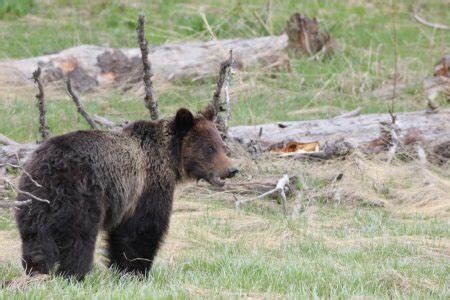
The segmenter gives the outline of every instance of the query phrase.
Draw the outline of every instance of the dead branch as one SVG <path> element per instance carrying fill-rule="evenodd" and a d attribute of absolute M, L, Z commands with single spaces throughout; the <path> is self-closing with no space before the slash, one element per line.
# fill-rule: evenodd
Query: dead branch
<path fill-rule="evenodd" d="M 361 107 L 357 107 L 356 109 L 349 112 L 344 113 L 333 118 L 334 119 L 345 118 L 349 118 L 359 116 L 361 113 Z"/>
<path fill-rule="evenodd" d="M 142 60 L 143 68 L 143 80 L 145 88 L 145 97 L 144 99 L 146 108 L 149 110 L 150 116 L 152 120 L 157 120 L 159 117 L 159 113 L 158 104 L 156 99 L 153 93 L 152 80 L 152 76 L 153 76 L 151 64 L 148 59 L 149 50 L 148 49 L 148 43 L 145 37 L 145 33 L 144 29 L 145 23 L 145 15 L 141 13 L 139 16 L 138 23 L 137 31 L 138 37 L 138 41 L 140 48 Z"/>
<path fill-rule="evenodd" d="M 49 200 L 38 197 L 28 192 L 24 191 L 20 189 L 9 179 L 5 177 L 1 177 L 0 180 L 4 181 L 6 183 L 19 193 L 21 193 L 33 199 L 42 202 L 46 202 L 44 203 L 50 204 L 50 202 Z"/>
<path fill-rule="evenodd" d="M 234 72 L 234 67 L 235 63 L 233 58 L 232 49 L 230 49 L 230 58 L 231 62 L 230 66 L 227 70 L 226 75 L 224 86 L 224 92 L 226 108 L 226 117 L 224 120 L 225 129 L 228 130 L 228 122 L 231 118 L 231 103 L 229 93 L 229 88 Z"/>
<path fill-rule="evenodd" d="M 419 160 L 422 165 L 426 165 L 427 161 L 427 156 L 425 151 L 421 145 L 419 143 L 417 146 L 417 153 Z"/>
<path fill-rule="evenodd" d="M 111 121 L 104 117 L 94 114 L 93 117 L 94 121 L 98 124 L 102 125 L 103 126 L 108 130 L 118 132 L 122 130 L 125 123 L 126 124 L 128 123 L 126 122 L 123 124 L 117 124 Z"/>
<path fill-rule="evenodd" d="M 0 168 L 1 167 L 9 166 L 13 168 L 20 169 L 23 173 L 27 175 L 32 182 L 34 184 L 39 187 L 42 187 L 42 185 L 40 184 L 32 178 L 31 174 L 28 173 L 22 166 L 9 163 L 2 163 L 4 164 L 0 164 Z"/>
<path fill-rule="evenodd" d="M 392 128 L 390 131 L 391 139 L 391 146 L 389 149 L 388 154 L 387 163 L 390 164 L 395 156 L 398 147 L 399 141 L 399 139 L 395 130 L 395 129 Z"/>
<path fill-rule="evenodd" d="M 18 208 L 31 204 L 32 200 L 30 199 L 23 201 L 0 201 L 0 209 Z"/>
<path fill-rule="evenodd" d="M 219 192 L 236 194 L 241 195 L 260 195 L 272 190 L 276 187 L 276 183 L 271 179 L 263 179 L 259 180 L 254 180 L 239 182 L 230 181 L 226 182 L 223 187 L 218 187 L 208 186 L 208 191 L 213 190 Z M 286 191 L 286 195 L 289 196 L 293 194 L 295 187 L 294 185 L 298 180 L 296 176 L 291 176 L 289 180 L 288 190 Z M 197 189 L 202 187 L 196 186 L 190 187 L 193 189 Z"/>
<path fill-rule="evenodd" d="M 0 134 L 0 143 L 6 145 L 19 145 L 19 143 L 18 143 L 13 140 L 2 134 Z"/>
<path fill-rule="evenodd" d="M 231 80 L 232 72 L 235 63 L 232 50 L 230 50 L 230 54 L 229 58 L 225 61 L 221 63 L 219 72 L 219 76 L 217 82 L 215 91 L 213 97 L 212 103 L 215 109 L 216 113 L 216 123 L 219 129 L 222 133 L 226 135 L 228 129 L 227 126 L 227 120 L 222 118 L 218 113 L 227 111 L 227 118 L 231 117 L 230 116 L 231 112 L 230 102 L 228 92 L 228 87 Z M 225 102 L 226 108 L 223 107 L 223 101 L 221 101 L 221 95 L 222 89 L 225 84 L 225 94 L 226 98 Z"/>
<path fill-rule="evenodd" d="M 419 7 L 416 7 L 413 11 L 413 16 L 415 20 L 424 25 L 430 27 L 434 29 L 449 30 L 450 30 L 450 26 L 445 25 L 436 23 L 432 23 L 427 21 L 423 18 L 418 15 Z"/>
<path fill-rule="evenodd" d="M 240 200 L 236 201 L 236 207 L 239 208 L 241 204 L 242 204 L 259 199 L 261 199 L 267 196 L 272 194 L 277 193 L 282 197 L 282 201 L 284 213 L 286 216 L 287 211 L 286 210 L 286 203 L 287 201 L 285 191 L 285 186 L 289 184 L 289 176 L 285 173 L 282 178 L 278 180 L 278 181 L 275 188 L 260 195 L 256 197 L 248 199 Z"/>
<path fill-rule="evenodd" d="M 90 126 L 91 128 L 95 130 L 99 130 L 98 126 L 96 125 L 94 121 L 86 111 L 84 107 L 79 99 L 78 95 L 73 91 L 70 78 L 67 81 L 67 91 L 68 93 L 71 97 L 77 108 L 78 113 L 80 113 Z"/>
<path fill-rule="evenodd" d="M 39 131 L 41 135 L 43 140 L 44 140 L 48 139 L 51 135 L 47 121 L 46 114 L 45 102 L 44 91 L 43 86 L 40 79 L 41 72 L 41 68 L 39 66 L 36 71 L 33 72 L 32 80 L 33 79 L 35 84 L 37 84 L 39 93 L 36 96 L 38 106 L 39 110 Z"/>
<path fill-rule="evenodd" d="M 392 124 L 395 124 L 396 118 L 394 114 L 394 108 L 396 96 L 397 88 L 397 71 L 398 63 L 397 38 L 396 17 L 396 10 L 394 6 L 393 13 L 393 33 L 394 53 L 394 68 L 393 89 L 393 93 L 391 101 L 391 106 L 389 110 L 389 113 L 391 117 Z"/>

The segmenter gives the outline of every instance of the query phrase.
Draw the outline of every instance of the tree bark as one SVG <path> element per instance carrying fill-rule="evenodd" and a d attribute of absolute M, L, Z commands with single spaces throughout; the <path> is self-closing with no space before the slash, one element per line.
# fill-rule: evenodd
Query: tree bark
<path fill-rule="evenodd" d="M 349 118 L 328 119 L 292 122 L 283 122 L 282 126 L 278 123 L 250 126 L 238 126 L 229 128 L 229 137 L 237 139 L 240 142 L 246 144 L 251 142 L 251 140 L 260 140 L 262 145 L 262 150 L 265 150 L 274 144 L 291 140 L 299 141 L 304 143 L 318 141 L 321 145 L 332 138 L 343 137 L 354 145 L 358 146 L 371 141 L 379 136 L 380 132 L 379 122 L 390 122 L 391 118 L 389 114 L 370 114 Z M 431 115 L 424 112 L 414 112 L 398 113 L 396 123 L 403 134 L 409 129 L 416 128 L 420 130 L 424 138 L 429 141 L 450 139 L 450 109 L 445 109 L 436 114 Z M 262 128 L 262 132 L 259 137 L 259 134 Z"/>
<path fill-rule="evenodd" d="M 42 69 L 42 75 L 44 82 L 58 81 L 70 76 L 74 88 L 80 92 L 87 92 L 97 87 L 105 88 L 117 83 L 135 83 L 140 82 L 142 75 L 141 53 L 138 48 L 117 49 L 87 45 L 83 45 L 67 49 L 59 53 L 31 58 L 0 62 L 0 77 L 4 82 L 0 84 L 19 85 L 31 84 L 30 75 L 38 66 Z M 287 65 L 288 61 L 285 50 L 288 45 L 288 35 L 264 37 L 246 40 L 242 39 L 235 39 L 205 42 L 203 43 L 197 42 L 150 47 L 150 54 L 155 80 L 166 80 L 170 81 L 185 80 L 196 80 L 216 76 L 218 67 L 228 56 L 228 50 L 232 48 L 238 69 L 245 69 L 257 66 L 273 68 Z"/>

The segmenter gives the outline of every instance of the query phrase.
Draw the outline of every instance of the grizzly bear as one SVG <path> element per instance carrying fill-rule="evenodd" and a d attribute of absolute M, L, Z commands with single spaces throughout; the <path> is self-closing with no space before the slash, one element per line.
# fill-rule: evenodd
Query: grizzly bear
<path fill-rule="evenodd" d="M 34 200 L 15 214 L 22 242 L 22 256 L 23 266 L 27 274 L 47 274 L 57 265 L 56 274 L 82 280 L 92 267 L 96 240 L 100 229 L 106 232 L 109 264 L 124 272 L 147 274 L 169 225 L 175 185 L 185 179 L 202 179 L 213 185 L 223 185 L 223 179 L 231 177 L 237 173 L 225 151 L 223 142 L 213 120 L 216 112 L 210 104 L 203 112 L 194 115 L 189 110 L 182 108 L 178 110 L 175 117 L 153 121 L 137 121 L 127 126 L 119 133 L 103 131 L 78 131 L 51 138 L 40 145 L 25 166 L 25 171 L 20 180 L 20 190 L 48 200 L 50 204 Z M 25 201 L 31 198 L 23 193 L 18 193 L 17 201 Z"/>

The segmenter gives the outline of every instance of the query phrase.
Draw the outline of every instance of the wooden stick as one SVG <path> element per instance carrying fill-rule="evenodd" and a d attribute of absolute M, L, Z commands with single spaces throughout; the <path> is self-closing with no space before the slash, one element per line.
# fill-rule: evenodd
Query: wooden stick
<path fill-rule="evenodd" d="M 387 163 L 390 164 L 395 156 L 397 149 L 399 141 L 398 137 L 394 129 L 392 129 L 390 131 L 392 147 L 390 148 L 388 154 Z"/>
<path fill-rule="evenodd" d="M 159 117 L 159 113 L 158 104 L 156 99 L 153 93 L 152 82 L 152 76 L 153 76 L 151 64 L 148 59 L 149 50 L 148 49 L 148 43 L 145 37 L 144 27 L 145 25 L 145 15 L 141 13 L 139 16 L 138 23 L 137 31 L 138 37 L 138 41 L 140 49 L 142 55 L 143 71 L 143 79 L 145 90 L 145 97 L 144 99 L 146 108 L 149 110 L 150 116 L 152 120 L 157 120 Z"/>
<path fill-rule="evenodd" d="M 123 125 L 121 124 L 117 124 L 111 121 L 104 117 L 94 114 L 93 118 L 96 123 L 99 124 L 103 126 L 107 129 L 113 131 L 120 131 L 123 129 Z"/>
<path fill-rule="evenodd" d="M 18 208 L 24 206 L 25 206 L 31 203 L 33 201 L 30 199 L 23 201 L 0 201 L 0 209 Z"/>
<path fill-rule="evenodd" d="M 9 163 L 3 163 L 5 164 L 0 164 L 0 167 L 10 166 L 10 167 L 19 169 L 25 174 L 26 174 L 33 183 L 34 184 L 39 187 L 43 187 L 43 186 L 33 179 L 30 173 L 29 173 L 21 166 Z"/>
<path fill-rule="evenodd" d="M 239 208 L 241 204 L 245 203 L 259 199 L 261 199 L 271 194 L 275 193 L 279 193 L 282 198 L 282 203 L 285 216 L 287 212 L 286 207 L 286 203 L 287 201 L 284 189 L 285 186 L 289 184 L 289 178 L 288 174 L 283 174 L 283 178 L 279 179 L 275 188 L 260 195 L 256 197 L 248 199 L 237 201 L 236 202 L 236 207 Z"/>
<path fill-rule="evenodd" d="M 421 144 L 417 145 L 417 152 L 419 160 L 422 165 L 426 165 L 427 161 L 427 156 L 425 151 L 421 145 L 419 145 Z"/>
<path fill-rule="evenodd" d="M 17 187 L 12 181 L 5 177 L 1 177 L 0 180 L 2 180 L 9 185 L 15 190 L 18 192 L 30 197 L 35 200 L 49 204 L 50 204 L 50 202 L 49 200 L 38 197 L 28 192 L 22 190 Z"/>
<path fill-rule="evenodd" d="M 213 97 L 212 103 L 215 109 L 216 113 L 216 119 L 215 121 L 217 125 L 219 130 L 223 135 L 227 135 L 228 128 L 227 127 L 227 119 L 229 119 L 231 115 L 231 109 L 229 96 L 228 91 L 228 87 L 231 80 L 232 75 L 232 71 L 234 68 L 235 63 L 232 50 L 230 50 L 230 54 L 229 58 L 225 61 L 221 63 L 219 72 L 219 76 L 217 82 L 215 91 Z M 221 91 L 225 86 L 225 95 L 226 97 L 225 102 L 226 108 L 224 108 L 221 99 Z M 227 114 L 226 119 L 221 118 L 219 114 L 221 112 L 225 112 L 226 110 Z"/>
<path fill-rule="evenodd" d="M 226 106 L 226 116 L 224 124 L 225 125 L 225 129 L 228 130 L 228 122 L 231 118 L 231 103 L 229 93 L 229 88 L 234 72 L 234 65 L 235 65 L 233 57 L 232 49 L 230 49 L 230 62 L 231 60 L 230 66 L 227 70 L 223 89 L 224 89 L 225 102 Z"/>
<path fill-rule="evenodd" d="M 418 10 L 420 10 L 416 7 L 413 12 L 413 16 L 415 20 L 424 25 L 430 27 L 434 29 L 449 30 L 450 30 L 450 26 L 445 25 L 436 23 L 432 23 L 427 21 L 418 15 Z"/>
<path fill-rule="evenodd" d="M 41 68 L 39 66 L 37 70 L 33 72 L 33 74 L 32 78 L 36 84 L 37 84 L 39 93 L 36 96 L 38 106 L 39 110 L 39 131 L 43 140 L 44 140 L 48 139 L 51 135 L 47 121 L 46 114 L 45 102 L 44 91 L 43 86 L 40 79 L 41 72 Z"/>
<path fill-rule="evenodd" d="M 398 63 L 397 42 L 397 38 L 396 17 L 396 10 L 394 6 L 393 8 L 393 30 L 394 54 L 394 73 L 393 92 L 391 102 L 391 106 L 389 110 L 389 113 L 391 117 L 391 121 L 394 125 L 396 121 L 395 109 L 394 107 L 397 94 L 396 95 L 397 85 L 397 68 Z"/>
<path fill-rule="evenodd" d="M 357 107 L 356 109 L 349 112 L 344 113 L 333 118 L 334 119 L 345 118 L 349 118 L 359 116 L 361 113 L 361 107 Z"/>
<path fill-rule="evenodd" d="M 90 126 L 91 128 L 95 130 L 99 130 L 99 128 L 95 123 L 94 121 L 86 111 L 84 107 L 79 99 L 78 95 L 73 91 L 70 78 L 67 81 L 67 91 L 68 93 L 71 97 L 77 108 L 78 113 L 80 113 Z"/>
<path fill-rule="evenodd" d="M 225 111 L 225 110 L 221 105 L 221 94 L 222 88 L 226 79 L 226 75 L 228 68 L 230 68 L 233 62 L 232 51 L 230 51 L 230 57 L 225 61 L 221 63 L 219 72 L 219 76 L 217 82 L 215 91 L 213 95 L 213 99 L 212 104 L 213 104 L 215 109 L 216 109 L 216 113 Z"/>

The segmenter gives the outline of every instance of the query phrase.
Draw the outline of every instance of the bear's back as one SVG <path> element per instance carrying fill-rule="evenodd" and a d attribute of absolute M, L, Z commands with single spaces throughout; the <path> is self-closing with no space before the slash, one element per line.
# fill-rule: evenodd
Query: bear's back
<path fill-rule="evenodd" d="M 145 170 L 146 159 L 139 145 L 139 141 L 125 134 L 102 131 L 78 131 L 51 138 L 44 142 L 34 153 L 25 166 L 25 169 L 35 181 L 45 187 L 45 192 L 38 188 L 26 174 L 21 177 L 20 188 L 31 193 L 39 193 L 42 197 L 54 202 L 53 206 L 63 201 L 92 201 L 95 206 L 102 210 L 105 226 L 109 226 L 119 221 L 126 214 L 131 213 L 135 206 L 135 201 L 143 189 L 146 175 Z M 70 195 L 77 195 L 77 199 L 70 199 Z M 81 199 L 81 195 L 88 200 Z"/>

